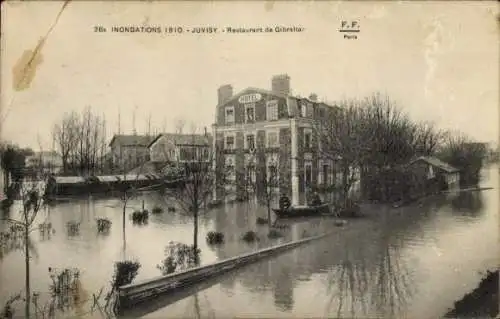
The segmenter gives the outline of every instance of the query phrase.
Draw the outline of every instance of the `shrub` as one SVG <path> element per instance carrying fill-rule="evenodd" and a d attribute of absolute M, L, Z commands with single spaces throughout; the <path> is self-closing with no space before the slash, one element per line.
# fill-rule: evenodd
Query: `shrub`
<path fill-rule="evenodd" d="M 170 205 L 167 209 L 168 212 L 175 212 L 176 211 L 175 207 L 171 206 Z"/>
<path fill-rule="evenodd" d="M 499 274 L 498 270 L 492 271 L 488 271 L 476 288 L 472 291 L 468 293 L 459 300 L 454 302 L 454 308 L 449 310 L 449 312 L 445 314 L 444 318 L 478 318 L 482 317 L 487 318 L 495 318 L 498 314 L 498 280 Z"/>
<path fill-rule="evenodd" d="M 193 245 L 189 245 L 181 243 L 170 242 L 168 246 L 165 249 L 165 258 L 160 265 L 157 265 L 157 268 L 161 271 L 163 275 L 167 275 L 175 272 L 194 267 L 199 264 L 200 260 L 200 255 L 201 251 L 199 248 L 195 250 Z"/>
<path fill-rule="evenodd" d="M 39 231 L 43 233 L 52 231 L 52 224 L 49 222 L 43 222 L 45 223 L 40 223 L 38 229 L 39 227 Z"/>
<path fill-rule="evenodd" d="M 49 267 L 49 274 L 52 281 L 49 288 L 52 296 L 54 297 L 59 296 L 67 296 L 71 293 L 75 291 L 76 287 L 76 282 L 78 279 L 80 274 L 78 269 L 74 269 L 66 268 L 59 272 Z"/>
<path fill-rule="evenodd" d="M 22 299 L 20 294 L 17 294 L 7 300 L 4 307 L 0 313 L 0 318 L 5 318 L 7 319 L 14 318 L 14 307 L 11 305 L 15 302 Z"/>
<path fill-rule="evenodd" d="M 132 214 L 132 220 L 134 224 L 146 224 L 148 221 L 149 215 L 149 211 L 145 210 L 141 210 L 143 211 L 134 211 Z"/>
<path fill-rule="evenodd" d="M 111 283 L 113 288 L 117 288 L 124 285 L 130 284 L 134 280 L 137 275 L 141 265 L 138 261 L 133 261 L 128 260 L 115 263 L 115 269 L 112 282 Z"/>
<path fill-rule="evenodd" d="M 290 225 L 286 224 L 275 224 L 273 227 L 277 229 L 289 229 L 290 227 Z"/>
<path fill-rule="evenodd" d="M 208 232 L 206 236 L 206 240 L 209 245 L 222 244 L 224 241 L 224 234 L 220 232 L 211 231 L 209 232 Z"/>
<path fill-rule="evenodd" d="M 80 226 L 80 222 L 72 221 L 70 221 L 66 223 L 68 234 L 71 236 L 77 235 L 79 234 Z"/>
<path fill-rule="evenodd" d="M 152 214 L 159 214 L 163 213 L 163 208 L 159 206 L 156 206 L 152 208 Z"/>
<path fill-rule="evenodd" d="M 268 223 L 268 219 L 262 218 L 263 217 L 258 217 L 256 221 L 257 225 L 264 225 Z"/>
<path fill-rule="evenodd" d="M 348 223 L 347 222 L 346 220 L 336 220 L 334 224 L 336 225 L 334 226 L 341 227 L 343 226 Z"/>
<path fill-rule="evenodd" d="M 282 233 L 275 229 L 270 229 L 270 230 L 268 234 L 268 238 L 278 238 L 283 237 Z"/>
<path fill-rule="evenodd" d="M 242 240 L 246 242 L 254 242 L 259 240 L 257 233 L 253 231 L 248 231 L 242 236 Z"/>
<path fill-rule="evenodd" d="M 105 233 L 109 232 L 112 222 L 107 218 L 98 218 L 96 221 L 97 225 L 97 229 L 99 233 Z"/>

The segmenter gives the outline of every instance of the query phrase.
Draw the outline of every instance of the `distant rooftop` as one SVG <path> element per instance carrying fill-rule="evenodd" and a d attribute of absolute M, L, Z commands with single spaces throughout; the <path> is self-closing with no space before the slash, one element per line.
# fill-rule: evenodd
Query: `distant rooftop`
<path fill-rule="evenodd" d="M 447 163 L 442 161 L 439 159 L 435 157 L 429 156 L 422 156 L 417 158 L 409 163 L 410 165 L 418 161 L 423 161 L 435 167 L 437 167 L 449 173 L 453 173 L 458 171 L 460 170 L 456 168 Z"/>
<path fill-rule="evenodd" d="M 206 134 L 191 134 L 169 133 L 161 133 L 154 139 L 149 143 L 148 148 L 154 143 L 161 137 L 165 137 L 168 139 L 173 140 L 176 145 L 192 145 L 196 146 L 211 145 L 211 138 L 212 138 L 210 134 L 204 135 Z"/>
<path fill-rule="evenodd" d="M 109 144 L 110 147 L 113 143 L 117 142 L 123 146 L 140 146 L 147 147 L 156 137 L 157 136 L 143 135 L 114 135 L 112 139 Z"/>

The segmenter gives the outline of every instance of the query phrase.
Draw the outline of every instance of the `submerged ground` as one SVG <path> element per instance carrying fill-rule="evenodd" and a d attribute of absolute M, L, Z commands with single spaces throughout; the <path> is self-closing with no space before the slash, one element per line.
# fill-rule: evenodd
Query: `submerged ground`
<path fill-rule="evenodd" d="M 398 317 L 433 318 L 442 316 L 460 299 L 475 288 L 485 272 L 497 266 L 498 172 L 490 169 L 486 174 L 482 185 L 496 187 L 491 190 L 433 197 L 407 207 L 394 209 L 377 206 L 364 208 L 371 212 L 369 219 L 351 220 L 345 227 L 334 227 L 334 219 L 318 218 L 286 221 L 288 228 L 282 230 L 285 236 L 279 239 L 267 239 L 267 226 L 256 225 L 257 217 L 266 217 L 266 208 L 241 203 L 222 207 L 202 215 L 200 221 L 200 234 L 201 262 L 205 264 L 308 235 L 313 235 L 334 229 L 335 233 L 327 238 L 244 268 L 214 281 L 209 285 L 172 300 L 163 299 L 152 305 L 144 305 L 131 314 L 154 318 L 174 318 L 198 315 L 202 317 L 232 317 L 236 316 L 292 318 L 315 317 Z M 50 281 L 48 268 L 78 267 L 81 271 L 82 286 L 89 296 L 110 282 L 113 272 L 113 263 L 125 257 L 138 260 L 141 264 L 137 280 L 154 277 L 160 274 L 156 266 L 164 257 L 164 248 L 171 240 L 192 244 L 192 217 L 180 210 L 150 216 L 148 225 L 136 226 L 127 217 L 126 224 L 126 246 L 124 251 L 120 202 L 115 200 L 83 200 L 58 204 L 40 214 L 40 221 L 51 221 L 56 232 L 50 236 L 43 236 L 35 231 L 32 236 L 32 289 L 47 295 Z M 24 284 L 24 257 L 20 251 L 13 251 L 4 255 L 0 262 L 0 300 L 2 304 L 15 292 L 22 291 Z M 217 247 L 209 247 L 205 241 L 205 236 L 210 231 L 224 232 L 226 243 Z M 112 222 L 111 232 L 106 235 L 97 234 L 96 217 L 108 217 Z M 249 230 L 257 231 L 261 240 L 251 245 L 240 240 L 242 233 Z M 155 204 L 169 205 L 153 194 L 144 197 L 146 208 L 150 209 Z M 68 234 L 65 224 L 69 221 L 78 221 L 81 225 L 78 234 Z M 132 202 L 127 214 L 140 207 L 142 203 L 140 198 Z"/>

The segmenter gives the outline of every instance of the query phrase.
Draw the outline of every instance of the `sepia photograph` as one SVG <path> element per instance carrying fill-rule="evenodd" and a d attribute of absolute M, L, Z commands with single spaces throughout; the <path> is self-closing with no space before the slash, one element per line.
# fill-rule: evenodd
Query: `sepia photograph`
<path fill-rule="evenodd" d="M 499 109 L 499 51 L 500 11 L 496 1 L 84 1 L 6 1 L 2 1 L 1 20 L 0 184 L 0 319 L 130 318 L 498 318 L 500 116 Z"/>

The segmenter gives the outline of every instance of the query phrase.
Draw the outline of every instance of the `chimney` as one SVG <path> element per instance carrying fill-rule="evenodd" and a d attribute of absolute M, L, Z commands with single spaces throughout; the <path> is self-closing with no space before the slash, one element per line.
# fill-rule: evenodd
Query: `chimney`
<path fill-rule="evenodd" d="M 232 85 L 227 84 L 220 87 L 219 86 L 218 93 L 218 105 L 220 105 L 228 101 L 233 95 L 233 90 Z"/>
<path fill-rule="evenodd" d="M 287 96 L 291 93 L 290 90 L 290 77 L 286 74 L 282 74 L 280 75 L 276 75 L 272 77 L 272 92 L 276 94 L 281 95 Z"/>
<path fill-rule="evenodd" d="M 313 93 L 312 92 L 309 96 L 309 100 L 316 102 L 318 97 L 317 98 L 317 94 Z"/>

